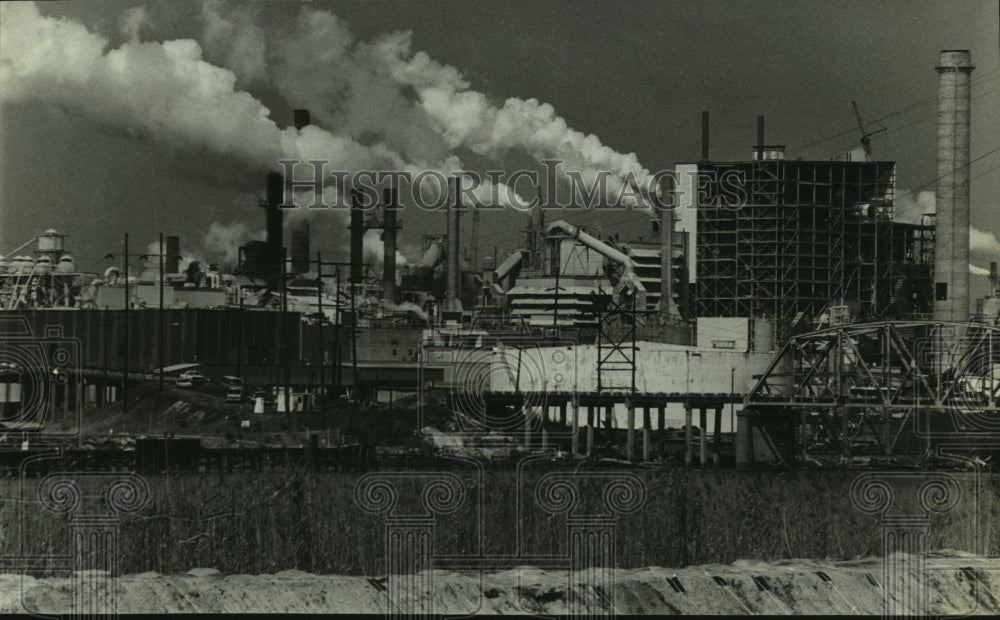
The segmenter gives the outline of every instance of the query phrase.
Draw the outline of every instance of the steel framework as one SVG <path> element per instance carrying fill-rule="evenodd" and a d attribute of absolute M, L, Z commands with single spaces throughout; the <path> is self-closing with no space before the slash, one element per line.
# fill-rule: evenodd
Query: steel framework
<path fill-rule="evenodd" d="M 934 443 L 945 442 L 982 446 L 995 445 L 1000 437 L 1000 328 L 981 324 L 905 321 L 847 325 L 794 336 L 787 341 L 744 400 L 745 434 L 761 438 L 763 451 L 773 464 L 806 459 L 816 454 L 891 456 L 906 453 L 927 453 Z"/>
<path fill-rule="evenodd" d="M 929 287 L 931 263 L 925 262 L 928 251 L 932 252 L 933 236 L 925 227 L 894 222 L 895 163 L 891 162 L 796 161 L 776 159 L 747 162 L 699 164 L 699 174 L 707 177 L 707 207 L 703 198 L 697 214 L 697 315 L 708 317 L 764 317 L 778 319 L 780 342 L 791 333 L 790 327 L 798 318 L 818 315 L 829 304 L 844 300 L 857 302 L 858 315 L 865 319 L 924 312 L 927 298 L 919 295 L 900 300 L 904 280 L 915 281 Z M 733 207 L 717 206 L 726 198 L 720 190 L 738 178 L 746 200 Z"/>

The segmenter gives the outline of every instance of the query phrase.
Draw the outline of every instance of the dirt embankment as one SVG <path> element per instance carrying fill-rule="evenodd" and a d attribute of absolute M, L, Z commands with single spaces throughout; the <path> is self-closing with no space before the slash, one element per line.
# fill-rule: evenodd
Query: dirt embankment
<path fill-rule="evenodd" d="M 598 613 L 612 611 L 619 614 L 822 614 L 881 615 L 886 595 L 899 603 L 894 612 L 903 615 L 920 614 L 919 603 L 883 583 L 881 558 L 849 562 L 820 562 L 796 559 L 777 562 L 740 561 L 727 565 L 707 565 L 678 569 L 651 568 L 597 572 L 598 584 L 581 574 L 525 568 L 485 574 L 481 582 L 478 574 L 436 571 L 420 576 L 430 580 L 430 588 L 416 586 L 416 596 L 402 595 L 390 601 L 393 577 L 374 578 L 314 575 L 295 570 L 268 575 L 222 575 L 213 570 L 200 569 L 184 575 L 168 576 L 150 573 L 120 577 L 117 583 L 118 613 L 182 612 L 187 613 L 374 613 L 397 612 L 541 614 Z M 929 557 L 925 614 L 1000 614 L 1000 574 L 987 570 L 935 569 L 935 560 L 962 558 L 962 554 L 951 553 Z M 70 578 L 37 579 L 0 574 L 0 613 L 71 613 L 72 592 Z M 911 585 L 917 574 L 908 573 Z M 897 557 L 896 565 L 908 558 Z"/>

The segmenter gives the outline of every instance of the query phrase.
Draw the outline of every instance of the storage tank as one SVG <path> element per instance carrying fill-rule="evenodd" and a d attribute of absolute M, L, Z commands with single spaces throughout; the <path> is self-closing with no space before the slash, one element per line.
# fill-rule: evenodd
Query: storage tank
<path fill-rule="evenodd" d="M 37 248 L 40 253 L 60 255 L 64 249 L 64 236 L 53 229 L 49 229 L 39 236 L 37 243 Z"/>
<path fill-rule="evenodd" d="M 42 256 L 35 261 L 34 268 L 34 275 L 47 275 L 51 273 L 53 268 L 52 261 L 48 256 Z"/>
<path fill-rule="evenodd" d="M 75 261 L 70 254 L 64 254 L 59 260 L 59 261 L 55 268 L 56 272 L 62 274 L 75 273 Z"/>

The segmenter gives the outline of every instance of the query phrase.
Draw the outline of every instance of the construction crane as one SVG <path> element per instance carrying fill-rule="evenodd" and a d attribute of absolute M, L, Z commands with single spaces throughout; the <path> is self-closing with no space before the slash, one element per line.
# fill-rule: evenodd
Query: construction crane
<path fill-rule="evenodd" d="M 861 133 L 861 137 L 860 141 L 865 152 L 865 157 L 867 162 L 875 161 L 873 155 L 870 142 L 871 137 L 886 130 L 886 128 L 881 128 L 873 132 L 866 132 L 856 101 L 851 101 L 858 124 L 859 129 Z"/>

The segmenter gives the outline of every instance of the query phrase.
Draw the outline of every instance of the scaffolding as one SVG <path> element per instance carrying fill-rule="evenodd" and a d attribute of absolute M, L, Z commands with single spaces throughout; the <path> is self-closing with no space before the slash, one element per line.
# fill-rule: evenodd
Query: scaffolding
<path fill-rule="evenodd" d="M 929 284 L 933 262 L 926 262 L 928 251 L 933 252 L 933 228 L 894 222 L 895 163 L 886 162 L 811 161 L 767 159 L 748 162 L 699 164 L 699 173 L 709 180 L 707 202 L 700 203 L 697 215 L 697 316 L 771 318 L 777 322 L 779 342 L 832 304 L 850 303 L 860 318 L 880 317 L 899 310 L 900 279 L 915 279 Z M 720 189 L 736 178 L 744 197 L 737 206 L 726 207 Z"/>

